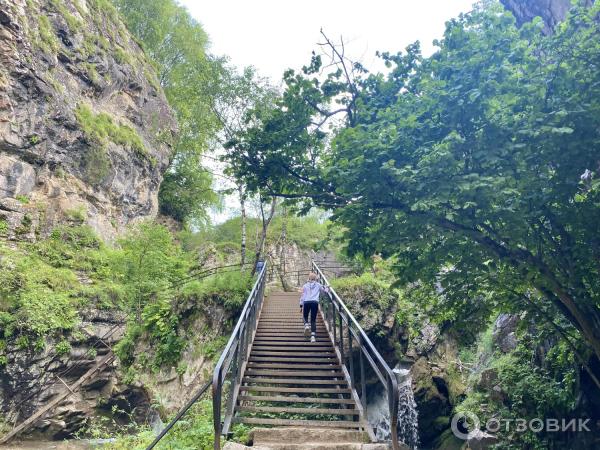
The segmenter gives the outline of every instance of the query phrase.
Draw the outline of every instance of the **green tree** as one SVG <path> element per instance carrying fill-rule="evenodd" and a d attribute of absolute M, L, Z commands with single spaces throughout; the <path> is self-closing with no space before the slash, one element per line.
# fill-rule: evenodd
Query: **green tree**
<path fill-rule="evenodd" d="M 339 53 L 333 71 L 323 83 L 315 75 L 322 65 L 318 55 L 302 74 L 286 73 L 287 87 L 276 110 L 267 114 L 256 112 L 257 126 L 237 136 L 236 146 L 242 149 L 238 173 L 252 185 L 266 187 L 272 195 L 306 199 L 334 210 L 333 220 L 345 226 L 349 253 L 395 255 L 397 276 L 401 282 L 418 279 L 442 282 L 446 300 L 459 310 L 470 298 L 481 303 L 502 301 L 516 308 L 542 307 L 552 317 L 558 310 L 583 337 L 596 356 L 600 356 L 600 183 L 597 176 L 600 169 L 600 80 L 599 5 L 575 9 L 552 37 L 541 34 L 539 21 L 518 30 L 513 17 L 494 2 L 483 2 L 470 13 L 449 21 L 438 51 L 427 59 L 421 56 L 418 44 L 410 45 L 404 53 L 381 55 L 389 68 L 388 74 L 349 76 L 348 68 L 356 67 Z M 336 111 L 335 102 L 342 102 L 339 109 L 346 113 L 345 123 L 326 140 L 321 131 L 326 120 Z"/>
<path fill-rule="evenodd" d="M 161 212 L 183 222 L 195 222 L 203 220 L 206 207 L 217 204 L 219 199 L 211 188 L 211 176 L 209 172 L 194 173 L 203 170 L 200 157 L 209 147 L 222 125 L 214 113 L 214 102 L 221 89 L 221 79 L 223 75 L 223 60 L 208 54 L 208 37 L 202 28 L 185 9 L 172 0 L 161 0 L 149 2 L 144 0 L 114 0 L 132 33 L 141 43 L 148 55 L 156 65 L 160 84 L 176 113 L 179 129 L 175 147 L 175 153 L 169 170 L 163 181 L 159 194 Z"/>

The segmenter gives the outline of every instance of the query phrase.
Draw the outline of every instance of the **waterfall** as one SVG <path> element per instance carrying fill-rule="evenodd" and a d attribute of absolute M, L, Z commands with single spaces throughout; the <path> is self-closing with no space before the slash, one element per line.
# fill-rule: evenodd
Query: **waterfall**
<path fill-rule="evenodd" d="M 396 369 L 393 370 L 398 380 L 399 402 L 398 437 L 403 442 L 412 450 L 417 450 L 419 445 L 418 424 L 418 414 L 412 388 L 412 379 L 408 369 Z"/>
<path fill-rule="evenodd" d="M 399 400 L 398 423 L 398 436 L 399 440 L 412 450 L 417 450 L 419 445 L 418 428 L 418 415 L 412 389 L 412 381 L 408 370 L 396 368 L 394 369 L 398 382 Z M 390 440 L 391 433 L 390 428 L 390 419 L 388 409 L 387 397 L 384 391 L 380 391 L 371 397 L 367 409 L 368 422 L 373 426 L 377 439 L 383 441 Z"/>

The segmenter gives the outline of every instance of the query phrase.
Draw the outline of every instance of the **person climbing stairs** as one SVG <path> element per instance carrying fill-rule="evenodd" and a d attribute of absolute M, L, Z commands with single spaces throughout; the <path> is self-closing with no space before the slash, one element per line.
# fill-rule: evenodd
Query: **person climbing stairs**
<path fill-rule="evenodd" d="M 234 422 L 256 425 L 333 427 L 360 430 L 366 426 L 358 420 L 359 413 L 328 333 L 320 313 L 317 318 L 315 342 L 306 341 L 303 331 L 303 319 L 298 310 L 298 293 L 274 293 L 266 299 L 259 319 L 256 333 L 240 389 Z"/>
<path fill-rule="evenodd" d="M 398 412 L 399 394 L 396 376 L 334 289 L 328 289 L 328 295 L 321 297 L 314 326 L 314 341 L 304 334 L 306 321 L 298 307 L 299 293 L 274 292 L 265 297 L 267 282 L 265 265 L 258 275 L 230 338 L 215 366 L 212 381 L 213 422 L 215 430 L 214 450 L 245 448 L 236 443 L 228 442 L 222 447 L 222 440 L 232 437 L 234 424 L 244 424 L 252 429 L 255 448 L 283 450 L 404 449 L 398 439 Z M 375 435 L 375 429 L 367 422 L 368 390 L 386 395 L 387 401 L 384 407 L 389 419 L 389 432 Z M 316 262 L 312 262 L 310 272 L 316 275 L 316 282 L 322 286 L 329 286 L 327 279 Z M 339 436 L 334 441 L 328 436 Z M 203 394 L 199 393 L 190 404 Z"/>

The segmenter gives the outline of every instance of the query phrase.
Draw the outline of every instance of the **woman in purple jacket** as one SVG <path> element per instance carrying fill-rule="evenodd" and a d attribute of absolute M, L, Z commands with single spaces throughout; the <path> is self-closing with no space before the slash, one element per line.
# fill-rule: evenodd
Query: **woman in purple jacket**
<path fill-rule="evenodd" d="M 316 320 L 318 309 L 319 297 L 322 292 L 329 293 L 329 288 L 320 284 L 317 280 L 317 273 L 311 272 L 308 277 L 308 282 L 303 285 L 300 301 L 300 308 L 303 313 L 304 323 L 304 335 L 308 338 L 310 332 L 311 337 L 309 341 L 316 342 Z M 310 313 L 310 324 L 309 326 L 308 319 Z"/>

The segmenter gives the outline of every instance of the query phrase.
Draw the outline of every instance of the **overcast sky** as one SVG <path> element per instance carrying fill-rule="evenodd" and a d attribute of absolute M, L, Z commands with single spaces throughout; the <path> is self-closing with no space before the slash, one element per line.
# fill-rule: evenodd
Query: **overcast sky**
<path fill-rule="evenodd" d="M 211 1 L 179 0 L 203 26 L 210 36 L 212 53 L 229 56 L 233 62 L 239 66 L 253 65 L 264 75 L 278 82 L 286 68 L 299 68 L 308 63 L 312 50 L 317 48 L 316 44 L 321 41 L 320 32 L 321 27 L 331 38 L 343 36 L 345 41 L 349 42 L 348 51 L 353 59 L 358 60 L 368 67 L 374 64 L 376 50 L 397 52 L 416 40 L 420 40 L 426 54 L 432 51 L 432 40 L 441 37 L 447 20 L 471 9 L 474 0 L 294 0 L 215 0 Z"/>
<path fill-rule="evenodd" d="M 241 68 L 249 65 L 256 66 L 260 75 L 270 77 L 275 84 L 279 84 L 284 71 L 289 68 L 299 69 L 309 63 L 312 50 L 318 50 L 317 42 L 322 42 L 321 29 L 332 39 L 343 38 L 346 43 L 346 54 L 352 59 L 360 62 L 369 69 L 381 70 L 382 66 L 375 56 L 376 51 L 398 52 L 416 40 L 420 41 L 425 55 L 433 51 L 432 41 L 441 37 L 447 20 L 471 9 L 474 0 L 297 0 L 215 0 L 209 1 L 179 0 L 201 24 L 210 37 L 212 54 L 229 56 L 232 62 Z M 236 198 L 228 197 L 225 202 L 225 211 L 210 214 L 214 223 L 219 223 L 236 214 L 238 205 Z M 210 161 L 205 161 L 208 165 L 219 171 Z"/>

